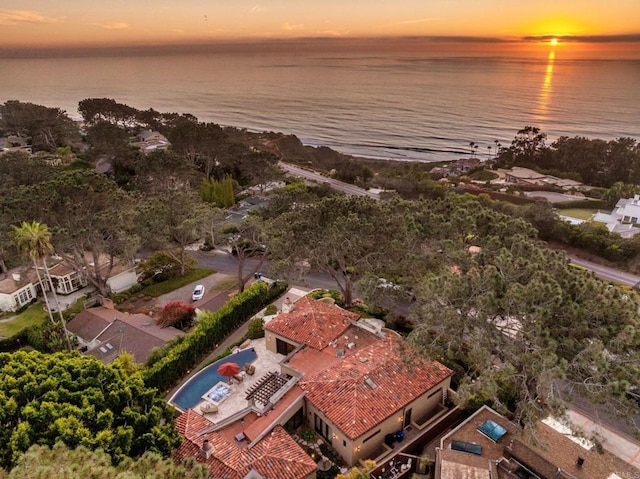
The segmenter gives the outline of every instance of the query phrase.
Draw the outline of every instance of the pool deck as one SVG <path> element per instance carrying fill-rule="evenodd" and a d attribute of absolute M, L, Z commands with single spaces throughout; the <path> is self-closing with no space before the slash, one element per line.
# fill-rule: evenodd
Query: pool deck
<path fill-rule="evenodd" d="M 203 413 L 200 408 L 207 400 L 202 400 L 195 406 L 192 409 L 202 415 L 213 423 L 217 423 L 242 410 L 249 406 L 249 401 L 245 400 L 247 390 L 263 376 L 269 372 L 280 372 L 280 362 L 285 356 L 267 350 L 264 338 L 253 340 L 247 347 L 253 347 L 257 354 L 257 359 L 252 363 L 256 369 L 254 375 L 248 375 L 244 371 L 239 374 L 243 377 L 242 383 L 232 379 L 229 385 L 231 391 L 224 400 L 218 404 L 218 412 L 214 413 Z M 215 385 L 211 383 L 211 388 Z"/>

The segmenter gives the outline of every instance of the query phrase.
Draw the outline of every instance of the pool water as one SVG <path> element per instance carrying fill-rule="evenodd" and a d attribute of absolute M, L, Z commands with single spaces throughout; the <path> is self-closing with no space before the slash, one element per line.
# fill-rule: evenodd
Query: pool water
<path fill-rule="evenodd" d="M 249 348 L 221 359 L 209 365 L 197 373 L 184 384 L 168 402 L 184 410 L 192 408 L 200 402 L 202 398 L 213 386 L 219 382 L 226 382 L 228 379 L 220 375 L 217 370 L 220 365 L 227 362 L 234 362 L 242 368 L 244 364 L 253 362 L 258 357 L 254 348 Z"/>

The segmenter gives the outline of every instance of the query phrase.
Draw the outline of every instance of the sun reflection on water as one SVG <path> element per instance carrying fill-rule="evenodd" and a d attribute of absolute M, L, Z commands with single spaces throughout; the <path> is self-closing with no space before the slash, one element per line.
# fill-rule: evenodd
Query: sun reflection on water
<path fill-rule="evenodd" d="M 553 48 L 549 53 L 543 82 L 538 97 L 538 101 L 535 113 L 536 119 L 542 121 L 546 120 L 548 117 L 547 113 L 550 105 L 553 88 L 552 82 L 555 56 L 555 51 Z"/>

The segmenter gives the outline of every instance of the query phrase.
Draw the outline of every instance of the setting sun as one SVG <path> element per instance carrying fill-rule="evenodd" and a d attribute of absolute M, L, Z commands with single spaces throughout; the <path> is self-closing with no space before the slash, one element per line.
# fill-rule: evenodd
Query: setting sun
<path fill-rule="evenodd" d="M 553 47 L 554 46 L 558 44 L 558 40 L 557 38 L 554 38 L 550 39 L 550 43 Z"/>

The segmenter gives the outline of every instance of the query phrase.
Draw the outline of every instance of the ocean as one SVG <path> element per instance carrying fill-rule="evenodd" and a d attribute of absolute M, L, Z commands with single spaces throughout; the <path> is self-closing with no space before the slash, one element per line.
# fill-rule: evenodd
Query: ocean
<path fill-rule="evenodd" d="M 258 131 L 275 131 L 294 134 L 307 144 L 328 146 L 347 154 L 396 160 L 441 161 L 470 156 L 470 142 L 479 145 L 474 154 L 483 159 L 495 154 L 496 143 L 508 146 L 518 130 L 527 125 L 537 126 L 552 140 L 560 136 L 582 136 L 607 140 L 619 137 L 640 138 L 640 60 L 608 60 L 568 59 L 555 49 L 528 56 L 422 52 L 410 51 L 353 51 L 339 52 L 305 51 L 229 52 L 211 51 L 187 53 L 0 59 L 0 102 L 13 99 L 61 108 L 74 118 L 80 118 L 76 108 L 80 99 L 107 97 L 140 109 L 152 108 L 162 112 L 193 113 L 199 120 Z"/>

